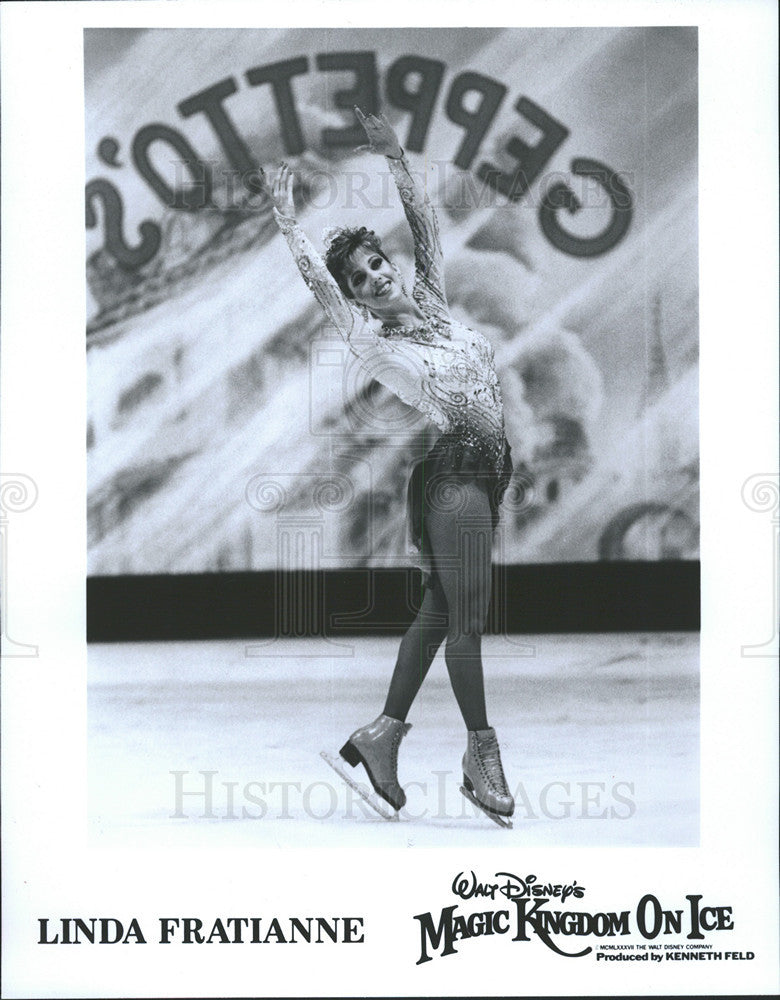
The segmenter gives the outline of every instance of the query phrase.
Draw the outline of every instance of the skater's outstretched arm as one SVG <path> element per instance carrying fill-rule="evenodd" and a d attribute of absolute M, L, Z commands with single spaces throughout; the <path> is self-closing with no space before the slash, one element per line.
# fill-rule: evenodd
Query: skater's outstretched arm
<path fill-rule="evenodd" d="M 430 408 L 424 383 L 430 376 L 416 358 L 400 352 L 398 346 L 381 337 L 361 313 L 352 300 L 345 296 L 323 260 L 296 221 L 293 197 L 294 175 L 285 163 L 272 184 L 264 177 L 265 188 L 274 205 L 274 215 L 291 251 L 302 277 L 353 354 L 359 359 L 368 375 L 386 386 L 409 406 L 428 412 Z M 435 411 L 430 418 L 437 420 Z"/>
<path fill-rule="evenodd" d="M 397 187 L 414 240 L 415 266 L 415 284 L 413 294 L 416 301 L 425 307 L 438 313 L 448 311 L 445 293 L 443 259 L 437 216 L 425 189 L 419 185 L 412 175 L 407 161 L 394 129 L 384 115 L 364 115 L 357 106 L 354 111 L 366 133 L 368 141 L 368 150 L 385 156 Z"/>
<path fill-rule="evenodd" d="M 283 164 L 273 183 L 265 179 L 265 187 L 274 204 L 274 215 L 291 251 L 302 277 L 340 334 L 357 354 L 378 340 L 377 335 L 357 310 L 344 295 L 317 251 L 296 221 L 293 193 L 294 175 L 287 164 Z"/>

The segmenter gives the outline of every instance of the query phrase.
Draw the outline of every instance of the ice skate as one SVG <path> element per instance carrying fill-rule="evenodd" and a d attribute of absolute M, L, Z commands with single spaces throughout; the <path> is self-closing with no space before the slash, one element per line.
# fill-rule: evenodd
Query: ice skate
<path fill-rule="evenodd" d="M 340 755 L 352 768 L 362 763 L 375 792 L 396 811 L 405 806 L 406 796 L 398 781 L 397 770 L 398 749 L 402 738 L 411 729 L 411 725 L 382 714 L 370 724 L 355 731 L 340 750 Z"/>
<path fill-rule="evenodd" d="M 487 816 L 501 827 L 511 829 L 512 825 L 511 817 L 514 811 L 514 801 L 509 791 L 502 767 L 498 743 L 494 728 L 468 732 L 467 750 L 463 758 L 463 784 L 460 789 L 461 793 Z"/>
<path fill-rule="evenodd" d="M 320 755 L 337 774 L 348 787 L 377 814 L 387 821 L 393 822 L 398 821 L 398 814 L 390 809 L 381 798 L 368 787 L 360 784 L 347 774 L 344 765 L 344 761 L 340 756 L 331 754 L 325 751 L 321 751 Z"/>

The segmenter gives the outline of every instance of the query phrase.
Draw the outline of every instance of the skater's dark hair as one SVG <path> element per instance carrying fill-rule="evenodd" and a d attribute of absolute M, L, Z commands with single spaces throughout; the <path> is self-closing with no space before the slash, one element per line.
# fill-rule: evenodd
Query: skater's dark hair
<path fill-rule="evenodd" d="M 361 247 L 378 254 L 390 264 L 389 259 L 382 249 L 380 240 L 375 232 L 364 227 L 356 228 L 345 227 L 336 231 L 328 241 L 325 259 L 326 267 L 335 280 L 346 297 L 353 299 L 354 295 L 348 283 L 348 268 L 352 254 Z"/>

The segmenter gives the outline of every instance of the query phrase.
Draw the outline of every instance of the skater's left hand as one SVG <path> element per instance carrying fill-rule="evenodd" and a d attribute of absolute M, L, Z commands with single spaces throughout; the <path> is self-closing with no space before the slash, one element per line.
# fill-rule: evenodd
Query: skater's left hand
<path fill-rule="evenodd" d="M 401 158 L 403 152 L 394 129 L 384 114 L 365 116 L 359 107 L 355 106 L 354 110 L 358 120 L 366 133 L 368 144 L 360 149 L 397 159 Z"/>

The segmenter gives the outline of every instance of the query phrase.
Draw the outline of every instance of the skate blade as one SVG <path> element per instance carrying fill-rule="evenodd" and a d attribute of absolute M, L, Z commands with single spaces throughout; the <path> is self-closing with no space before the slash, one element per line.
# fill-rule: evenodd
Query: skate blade
<path fill-rule="evenodd" d="M 342 781 L 356 793 L 371 809 L 388 822 L 398 822 L 399 817 L 397 812 L 391 812 L 389 806 L 384 804 L 375 793 L 367 791 L 365 787 L 358 784 L 352 777 L 347 774 L 342 765 L 342 759 L 337 756 L 321 751 L 320 755 L 327 764 L 338 774 Z"/>
<path fill-rule="evenodd" d="M 500 816 L 489 811 L 481 804 L 471 792 L 461 785 L 460 792 L 486 816 L 500 827 L 506 829 L 513 829 L 512 819 Z"/>

